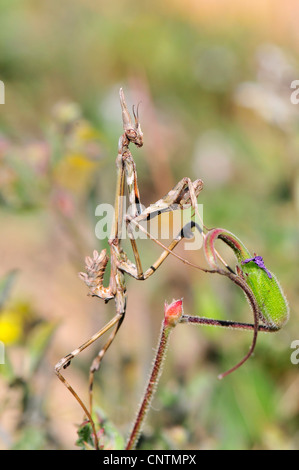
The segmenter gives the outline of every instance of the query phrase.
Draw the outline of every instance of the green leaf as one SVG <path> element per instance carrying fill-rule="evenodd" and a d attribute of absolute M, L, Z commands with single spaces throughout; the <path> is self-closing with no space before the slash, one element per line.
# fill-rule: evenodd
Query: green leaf
<path fill-rule="evenodd" d="M 113 423 L 109 420 L 104 420 L 102 429 L 104 430 L 105 443 L 105 447 L 104 448 L 108 449 L 119 450 L 123 450 L 124 448 L 124 441 L 123 437 L 119 432 Z"/>
<path fill-rule="evenodd" d="M 94 449 L 94 444 L 92 434 L 92 430 L 91 426 L 89 422 L 84 422 L 78 429 L 77 434 L 78 432 L 78 438 L 75 444 L 83 450 L 89 450 Z"/>
<path fill-rule="evenodd" d="M 109 419 L 107 419 L 102 409 L 98 408 L 94 413 L 93 417 L 96 428 L 99 441 L 99 448 L 105 450 L 124 450 L 124 439 L 115 426 Z M 94 449 L 94 443 L 92 429 L 90 423 L 86 421 L 84 421 L 78 430 L 78 439 L 75 444 L 84 450 L 89 450 Z"/>

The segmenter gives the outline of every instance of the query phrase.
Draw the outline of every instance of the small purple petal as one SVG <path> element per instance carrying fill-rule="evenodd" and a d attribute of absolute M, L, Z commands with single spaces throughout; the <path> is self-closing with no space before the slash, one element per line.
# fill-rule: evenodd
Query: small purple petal
<path fill-rule="evenodd" d="M 270 272 L 265 266 L 263 259 L 261 256 L 255 256 L 252 258 L 247 259 L 243 261 L 242 260 L 242 264 L 248 263 L 248 262 L 252 261 L 259 267 L 265 271 L 270 279 L 272 279 L 272 276 Z"/>
<path fill-rule="evenodd" d="M 254 258 L 250 258 L 243 261 L 242 260 L 242 264 L 249 263 L 247 262 L 254 261 L 255 263 L 255 256 Z"/>

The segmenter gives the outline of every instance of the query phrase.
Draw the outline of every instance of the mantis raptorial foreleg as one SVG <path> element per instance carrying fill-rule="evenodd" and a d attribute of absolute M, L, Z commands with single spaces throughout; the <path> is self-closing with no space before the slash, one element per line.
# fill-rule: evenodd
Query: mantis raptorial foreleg
<path fill-rule="evenodd" d="M 136 242 L 134 238 L 134 232 L 133 227 L 137 227 L 139 228 L 142 221 L 148 221 L 163 213 L 190 207 L 190 189 L 191 185 L 195 194 L 197 197 L 202 188 L 203 184 L 201 180 L 197 180 L 192 183 L 189 178 L 183 178 L 172 190 L 168 192 L 166 196 L 147 208 L 143 209 L 141 213 L 134 214 L 136 216 L 128 215 L 126 216 L 127 226 L 127 230 L 131 243 L 136 265 L 136 270 L 132 264 L 131 264 L 128 270 L 128 263 L 125 262 L 119 265 L 119 267 L 137 279 L 144 280 L 148 278 L 162 263 L 170 253 L 184 237 L 184 229 L 187 233 L 187 227 L 190 223 L 186 224 L 180 231 L 177 236 L 168 247 L 168 251 L 164 251 L 155 263 L 144 273 L 142 269 L 142 266 Z M 135 177 L 137 181 L 136 174 Z M 201 230 L 198 225 L 199 230 Z"/>

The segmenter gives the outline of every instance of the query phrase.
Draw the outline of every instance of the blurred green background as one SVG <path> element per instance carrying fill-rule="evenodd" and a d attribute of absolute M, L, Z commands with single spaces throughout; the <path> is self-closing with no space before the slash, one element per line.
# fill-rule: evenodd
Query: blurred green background
<path fill-rule="evenodd" d="M 5 105 L 0 105 L 0 308 L 0 340 L 5 344 L 5 364 L 0 366 L 0 449 L 74 449 L 77 425 L 82 422 L 82 410 L 52 372 L 55 363 L 103 326 L 113 316 L 114 306 L 89 297 L 76 272 L 84 270 L 84 257 L 108 245 L 95 237 L 95 207 L 101 203 L 113 203 L 118 136 L 122 133 L 118 88 L 123 86 L 129 106 L 139 103 L 145 147 L 134 152 L 142 201 L 145 206 L 161 198 L 182 176 L 204 179 L 205 187 L 198 200 L 204 206 L 204 219 L 207 227 L 222 227 L 235 233 L 251 251 L 262 255 L 268 268 L 277 275 L 289 301 L 291 316 L 286 328 L 274 335 L 260 334 L 255 354 L 243 367 L 219 383 L 216 376 L 236 363 L 247 353 L 252 333 L 183 325 L 174 331 L 160 384 L 139 444 L 142 449 L 299 449 L 299 368 L 290 362 L 291 342 L 299 338 L 298 320 L 299 106 L 291 103 L 291 81 L 299 79 L 298 3 L 288 2 L 173 0 L 158 2 L 67 0 L 2 0 L 0 6 L 0 79 L 5 83 Z M 183 297 L 185 313 L 241 321 L 251 321 L 249 306 L 238 289 L 227 280 L 201 273 L 171 258 L 144 284 L 128 278 L 128 307 L 126 319 L 96 378 L 95 398 L 98 405 L 121 435 L 127 436 L 149 372 L 162 318 L 164 301 Z M 89 364 L 102 345 L 98 344 L 81 354 L 65 374 L 82 397 L 87 400 Z M 161 251 L 149 240 L 139 244 L 144 268 L 150 266 Z M 195 263 L 204 263 L 201 251 L 183 254 Z"/>

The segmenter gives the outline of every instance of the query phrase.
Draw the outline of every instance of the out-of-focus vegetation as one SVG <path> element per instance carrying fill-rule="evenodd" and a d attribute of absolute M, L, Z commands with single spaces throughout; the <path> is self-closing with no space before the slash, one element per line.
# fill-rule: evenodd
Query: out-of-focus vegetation
<path fill-rule="evenodd" d="M 5 364 L 0 366 L 0 448 L 75 449 L 76 425 L 82 423 L 82 410 L 52 372 L 55 363 L 101 327 L 112 315 L 114 306 L 86 296 L 86 289 L 76 274 L 83 269 L 85 256 L 108 245 L 95 237 L 95 207 L 101 203 L 114 203 L 116 142 L 122 130 L 118 90 L 123 85 L 129 104 L 141 102 L 140 113 L 145 145 L 134 151 L 142 200 L 145 206 L 161 198 L 182 176 L 204 179 L 205 187 L 198 200 L 203 204 L 205 225 L 223 227 L 239 236 L 251 251 L 262 255 L 268 268 L 277 275 L 289 301 L 291 316 L 288 324 L 279 334 L 260 334 L 255 354 L 242 368 L 219 383 L 217 375 L 236 363 L 244 355 L 251 341 L 251 333 L 182 325 L 174 331 L 165 367 L 139 448 L 162 449 L 299 449 L 299 369 L 290 362 L 291 342 L 299 337 L 298 321 L 299 106 L 291 103 L 291 81 L 299 79 L 297 21 L 299 8 L 296 2 L 244 2 L 234 1 L 212 2 L 196 1 L 134 2 L 130 0 L 111 2 L 82 0 L 41 2 L 36 0 L 2 0 L 0 7 L 0 79 L 5 83 L 5 104 L 0 106 L 0 305 L 0 340 L 5 344 Z M 162 318 L 164 301 L 184 297 L 185 312 L 214 318 L 251 321 L 248 305 L 236 287 L 224 279 L 202 274 L 171 258 L 144 284 L 128 278 L 129 301 L 126 319 L 96 378 L 95 399 L 104 414 L 123 437 L 127 435 L 148 374 Z M 100 347 L 99 343 L 76 358 L 65 374 L 83 397 L 87 398 L 88 368 Z M 161 251 L 149 241 L 140 244 L 144 268 L 150 265 Z M 186 252 L 188 259 L 203 264 L 202 252 Z"/>

